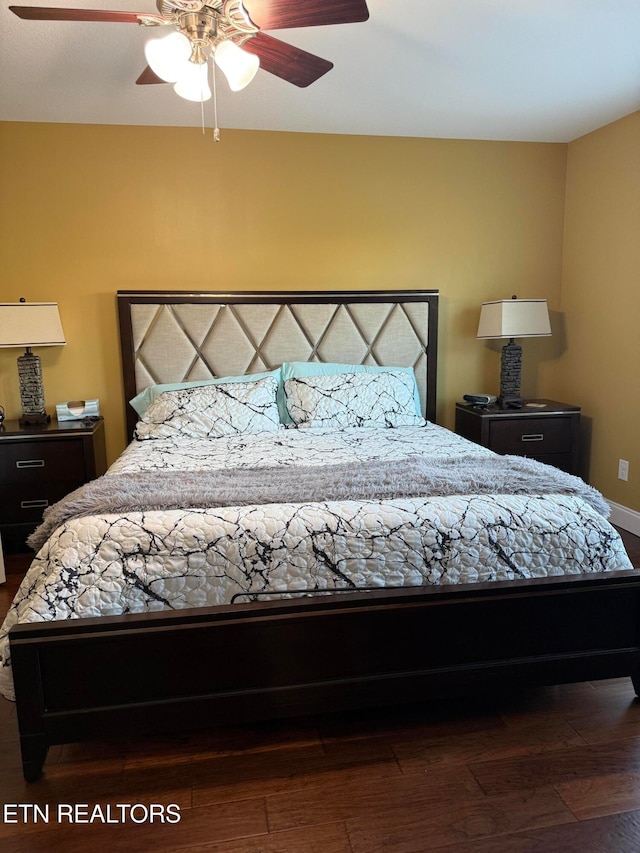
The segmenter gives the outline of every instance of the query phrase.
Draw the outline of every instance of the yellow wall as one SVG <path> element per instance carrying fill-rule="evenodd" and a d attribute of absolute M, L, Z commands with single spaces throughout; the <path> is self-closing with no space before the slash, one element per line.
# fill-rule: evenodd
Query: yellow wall
<path fill-rule="evenodd" d="M 496 392 L 499 376 L 498 345 L 475 340 L 480 302 L 512 295 L 548 298 L 551 310 L 559 310 L 567 145 L 226 131 L 218 145 L 194 129 L 7 123 L 0 125 L 0 296 L 3 301 L 58 301 L 68 344 L 63 348 L 41 349 L 48 409 L 63 400 L 98 397 L 105 417 L 110 460 L 125 446 L 125 436 L 115 297 L 117 289 L 305 289 L 438 288 L 441 293 L 439 421 L 452 427 L 455 401 L 466 391 Z M 0 398 L 12 418 L 20 412 L 14 349 L 0 351 Z M 542 394 L 539 381 L 555 352 L 533 341 L 525 353 L 525 394 Z"/>
<path fill-rule="evenodd" d="M 640 442 L 638 435 L 640 420 L 640 111 L 629 116 L 570 143 L 568 153 L 564 258 L 561 305 L 565 328 L 564 350 L 544 384 L 548 393 L 580 403 L 585 417 L 586 436 L 590 444 L 590 481 L 611 500 L 640 512 Z M 619 457 L 630 461 L 629 479 L 626 483 L 617 478 Z"/>

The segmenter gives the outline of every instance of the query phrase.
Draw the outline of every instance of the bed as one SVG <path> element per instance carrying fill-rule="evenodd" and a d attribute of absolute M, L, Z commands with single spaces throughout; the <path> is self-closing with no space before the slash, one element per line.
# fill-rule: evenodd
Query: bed
<path fill-rule="evenodd" d="M 124 381 L 129 437 L 136 437 L 102 479 L 52 519 L 5 623 L 0 643 L 2 691 L 10 696 L 9 663 L 15 688 L 25 779 L 38 779 L 50 744 L 141 732 L 169 731 L 407 701 L 500 686 L 586 680 L 627 675 L 638 685 L 640 573 L 632 569 L 618 534 L 603 517 L 602 497 L 573 478 L 538 484 L 526 460 L 503 459 L 435 425 L 438 293 L 434 291 L 295 293 L 135 292 L 118 293 Z M 506 487 L 518 475 L 521 489 Z"/>

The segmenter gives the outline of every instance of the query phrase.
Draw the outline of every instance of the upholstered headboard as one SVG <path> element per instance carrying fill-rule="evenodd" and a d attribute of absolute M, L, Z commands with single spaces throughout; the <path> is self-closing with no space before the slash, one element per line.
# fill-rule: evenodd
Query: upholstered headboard
<path fill-rule="evenodd" d="M 125 396 L 127 401 L 151 384 L 185 381 L 255 372 L 276 368 L 284 361 L 315 361 L 414 367 L 424 413 L 429 420 L 435 420 L 436 388 L 438 291 L 424 291 L 282 292 L 237 293 L 169 291 L 118 291 L 118 300 Z M 131 435 L 137 418 L 133 409 L 127 405 L 127 428 Z"/>

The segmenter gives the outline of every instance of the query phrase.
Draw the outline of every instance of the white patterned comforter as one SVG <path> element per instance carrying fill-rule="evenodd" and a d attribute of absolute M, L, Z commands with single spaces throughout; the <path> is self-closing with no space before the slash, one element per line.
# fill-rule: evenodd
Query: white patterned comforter
<path fill-rule="evenodd" d="M 74 518 L 57 529 L 33 560 L 0 631 L 0 693 L 13 699 L 7 631 L 16 623 L 123 614 L 171 608 L 186 608 L 230 603 L 233 594 L 282 593 L 370 587 L 453 584 L 632 569 L 616 529 L 581 499 L 565 496 L 462 495 L 455 497 L 404 498 L 385 502 L 352 501 L 135 512 L 122 517 L 107 514 Z M 393 429 L 285 430 L 269 433 L 236 435 L 208 440 L 167 439 L 133 442 L 105 475 L 144 470 L 171 469 L 212 470 L 233 467 L 328 464 L 377 458 L 395 460 L 417 455 L 493 454 L 440 427 L 431 425 Z"/>

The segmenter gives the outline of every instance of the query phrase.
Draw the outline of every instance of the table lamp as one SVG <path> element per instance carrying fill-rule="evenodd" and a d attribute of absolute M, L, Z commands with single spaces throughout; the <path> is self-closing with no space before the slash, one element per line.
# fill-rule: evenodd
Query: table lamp
<path fill-rule="evenodd" d="M 509 338 L 509 342 L 502 347 L 500 381 L 499 404 L 506 408 L 521 408 L 523 401 L 521 394 L 521 381 L 522 347 L 515 342 L 514 338 L 546 336 L 551 335 L 551 331 L 546 299 L 519 299 L 514 296 L 510 299 L 487 302 L 482 304 L 477 337 L 483 339 Z"/>
<path fill-rule="evenodd" d="M 17 358 L 22 412 L 19 422 L 21 426 L 47 423 L 51 418 L 46 412 L 45 407 L 41 360 L 39 356 L 31 352 L 32 347 L 65 345 L 65 340 L 57 304 L 53 303 L 30 303 L 22 300 L 18 303 L 0 303 L 0 347 L 26 347 L 25 353 Z"/>

